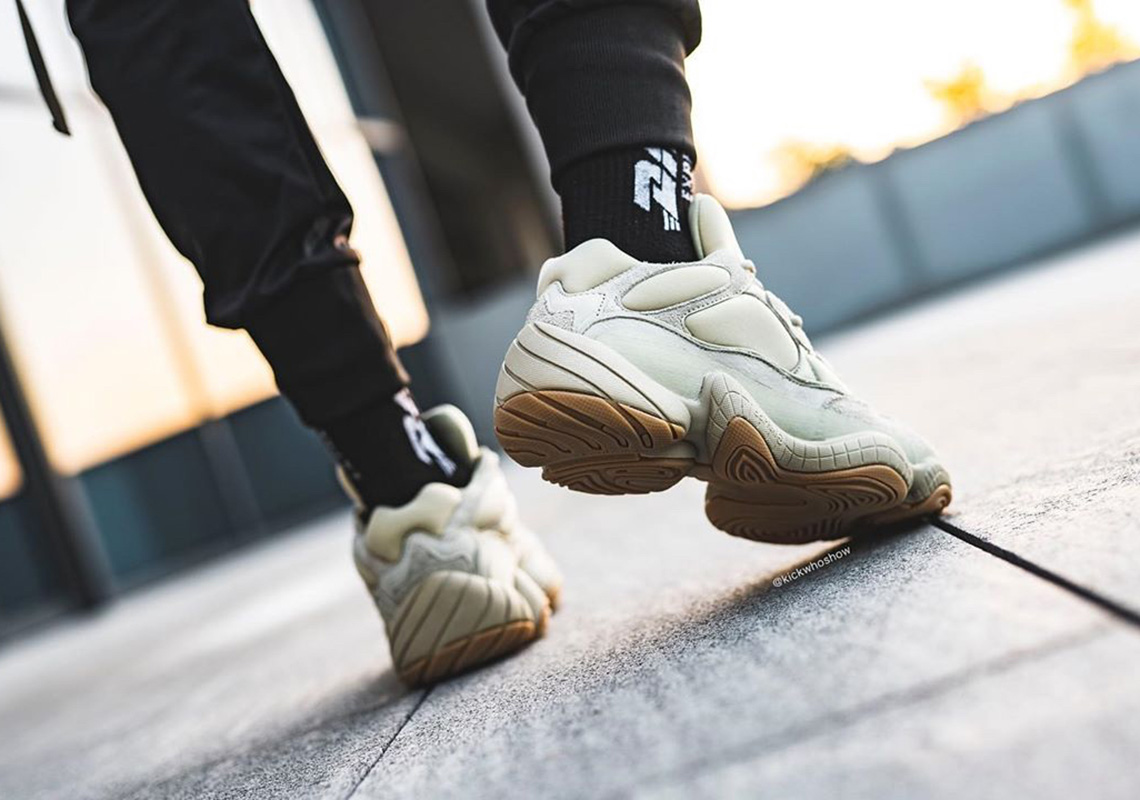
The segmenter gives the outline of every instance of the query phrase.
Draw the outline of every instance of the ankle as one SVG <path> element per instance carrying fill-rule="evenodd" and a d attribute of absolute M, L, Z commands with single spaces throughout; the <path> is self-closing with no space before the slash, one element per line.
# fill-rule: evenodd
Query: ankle
<path fill-rule="evenodd" d="M 594 237 L 606 239 L 634 258 L 655 263 L 684 262 L 697 260 L 688 217 L 692 194 L 692 154 L 676 149 L 657 147 L 639 147 L 602 152 L 569 166 L 559 174 L 556 188 L 561 197 L 566 250 Z"/>
<path fill-rule="evenodd" d="M 428 483 L 444 483 L 461 487 L 470 482 L 471 466 L 462 455 L 448 452 L 446 445 L 435 438 L 421 419 L 410 390 L 405 388 L 395 395 L 333 420 L 318 430 L 352 486 L 359 504 L 368 510 L 379 506 L 396 507 L 407 505 Z"/>

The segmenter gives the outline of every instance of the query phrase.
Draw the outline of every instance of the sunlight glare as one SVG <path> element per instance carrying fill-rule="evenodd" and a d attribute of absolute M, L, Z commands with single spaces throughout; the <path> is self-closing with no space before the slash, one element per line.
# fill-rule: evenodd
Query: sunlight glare
<path fill-rule="evenodd" d="M 949 132 L 960 124 L 932 94 L 931 84 L 951 81 L 973 66 L 982 71 L 989 111 L 1000 111 L 1017 100 L 1046 94 L 1072 80 L 1067 70 L 1075 14 L 1063 0 L 963 0 L 917 3 L 904 0 L 866 0 L 857 4 L 828 0 L 773 1 L 703 0 L 704 41 L 688 62 L 701 174 L 712 190 L 731 206 L 760 205 L 790 193 L 803 181 L 781 169 L 780 152 L 797 143 L 844 150 L 863 161 L 880 160 L 897 147 L 913 146 Z M 1094 6 L 1099 18 L 1134 40 L 1140 40 L 1140 4 L 1132 0 L 1099 0 Z"/>

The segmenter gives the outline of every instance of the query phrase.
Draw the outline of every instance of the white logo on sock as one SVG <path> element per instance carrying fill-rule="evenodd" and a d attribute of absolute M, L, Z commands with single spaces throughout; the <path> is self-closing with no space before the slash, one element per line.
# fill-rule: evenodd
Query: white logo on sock
<path fill-rule="evenodd" d="M 422 419 L 409 390 L 404 388 L 394 396 L 395 402 L 403 408 L 406 413 L 403 419 L 403 424 L 411 446 L 417 457 L 425 464 L 435 462 L 448 478 L 456 472 L 456 464 L 447 455 L 431 435 Z"/>
<path fill-rule="evenodd" d="M 663 148 L 645 148 L 650 160 L 641 160 L 635 163 L 634 186 L 634 203 L 646 211 L 651 211 L 654 202 L 661 208 L 664 231 L 679 231 L 681 227 L 677 203 L 677 180 L 681 180 L 681 194 L 686 199 L 691 199 L 691 162 L 687 155 L 682 155 L 679 163 L 677 157 L 671 152 Z"/>

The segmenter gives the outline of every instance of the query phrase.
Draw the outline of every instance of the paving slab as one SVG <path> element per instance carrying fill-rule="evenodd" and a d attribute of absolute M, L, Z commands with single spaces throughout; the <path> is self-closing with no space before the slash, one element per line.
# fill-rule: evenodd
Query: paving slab
<path fill-rule="evenodd" d="M 0 659 L 0 797 L 226 796 L 225 786 L 258 786 L 258 795 L 333 796 L 364 774 L 423 694 L 404 690 L 394 678 L 381 626 L 349 559 L 349 517 L 341 513 L 306 531 L 275 540 L 152 589 L 140 591 L 95 617 L 81 617 L 5 648 Z M 603 599 L 590 630 L 573 633 L 564 625 L 562 645 L 553 638 L 539 645 L 593 651 L 646 595 L 633 589 L 694 581 L 705 587 L 773 572 L 824 547 L 761 548 L 716 533 L 703 518 L 700 487 L 694 484 L 662 498 L 596 498 L 580 505 L 576 498 L 515 469 L 528 518 L 547 534 L 571 577 L 566 606 L 581 609 L 590 593 L 578 595 L 579 586 L 588 586 Z M 676 541 L 696 542 L 703 559 L 686 570 L 676 547 L 668 557 L 653 554 L 657 532 L 648 523 L 658 521 Z M 542 486 L 532 499 L 525 498 L 530 486 Z"/>
<path fill-rule="evenodd" d="M 367 741 L 389 740 L 418 698 L 402 689 L 390 671 L 383 636 L 351 567 L 347 547 L 348 515 L 340 515 L 306 532 L 260 546 L 151 590 L 141 591 L 94 618 L 81 618 L 5 648 L 0 662 L 0 798 L 119 797 L 198 768 L 233 772 L 234 759 L 287 739 L 293 749 L 323 737 L 331 746 L 315 763 L 329 768 L 321 779 L 337 783 L 336 775 L 366 770 L 377 756 L 374 747 L 358 753 L 353 748 L 366 740 L 341 741 L 341 729 L 367 730 Z M 282 774 L 279 786 L 297 786 L 297 775 Z"/>
<path fill-rule="evenodd" d="M 201 798 L 278 798 L 285 800 L 304 798 L 348 798 L 383 753 L 407 715 L 413 712 L 421 692 L 393 704 L 394 708 L 382 710 L 370 709 L 329 720 L 312 728 L 291 731 L 255 746 L 243 745 L 224 757 L 201 764 L 189 762 L 181 772 L 168 777 L 143 781 L 134 788 L 113 794 L 126 800 L 197 800 Z"/>
<path fill-rule="evenodd" d="M 495 797 L 521 790 L 543 797 L 593 797 L 628 794 L 656 776 L 696 770 L 728 749 L 743 748 L 865 709 L 901 693 L 918 692 L 1013 657 L 1027 658 L 1114 622 L 1088 604 L 936 529 L 925 527 L 900 536 L 855 544 L 848 555 L 775 589 L 770 567 L 741 548 L 738 561 L 710 570 L 704 562 L 723 551 L 705 532 L 650 528 L 651 512 L 647 508 L 639 530 L 613 529 L 612 538 L 636 545 L 607 560 L 604 548 L 587 545 L 591 532 L 584 529 L 576 546 L 564 541 L 561 554 L 573 577 L 573 593 L 565 611 L 555 617 L 551 636 L 521 657 L 434 689 L 357 791 L 362 798 Z M 535 484 L 524 495 L 556 513 L 567 497 Z M 591 517 L 594 502 L 571 499 Z M 757 554 L 776 548 L 752 546 Z"/>
<path fill-rule="evenodd" d="M 1140 661 L 1140 635 L 1119 629 L 1075 637 L 1053 648 L 996 662 L 961 680 L 951 680 L 913 695 L 900 695 L 870 711 L 821 730 L 802 729 L 800 735 L 754 743 L 750 751 L 722 752 L 719 766 L 707 765 L 697 776 L 665 774 L 636 793 L 639 798 L 742 797 L 899 798 L 1050 798 L 1095 797 L 1101 800 L 1132 800 L 1140 795 L 1140 779 L 1135 770 L 1135 754 L 1140 751 L 1140 690 L 1135 667 Z"/>
<path fill-rule="evenodd" d="M 392 675 L 379 627 L 348 563 L 344 517 L 132 598 L 101 618 L 24 642 L 0 658 L 0 734 L 8 744 L 0 753 L 0 797 L 242 796 L 347 796 L 359 781 L 358 797 L 489 796 L 528 787 L 547 797 L 626 791 L 686 760 L 698 765 L 726 749 L 813 723 L 1017 654 L 1033 652 L 1113 622 L 1091 606 L 933 528 L 866 543 L 803 576 L 793 570 L 827 552 L 822 546 L 787 548 L 757 545 L 718 534 L 702 519 L 700 485 L 687 483 L 659 498 L 587 498 L 545 485 L 534 473 L 510 470 L 527 516 L 542 530 L 568 573 L 566 605 L 555 617 L 548 637 L 518 657 L 423 693 L 400 690 Z"/>
<path fill-rule="evenodd" d="M 1133 697 L 1136 629 L 1047 581 L 929 525 L 849 545 L 763 546 L 719 534 L 703 518 L 701 485 L 689 481 L 658 497 L 605 498 L 575 495 L 543 483 L 534 472 L 508 469 L 525 517 L 542 534 L 567 573 L 565 601 L 546 638 L 516 657 L 425 692 L 401 689 L 393 676 L 380 626 L 349 562 L 346 514 L 127 598 L 96 618 L 82 618 L 6 647 L 0 659 L 0 797 L 487 797 L 525 793 L 548 797 L 627 795 L 681 786 L 699 794 L 729 788 L 794 790 L 796 766 L 834 746 L 843 757 L 815 788 L 829 797 L 849 773 L 853 790 L 880 797 L 895 773 L 905 789 L 962 764 L 996 776 L 1005 758 L 1026 763 L 1040 785 L 1082 787 L 1058 778 L 1114 768 L 1110 792 L 1130 785 L 1137 770 L 1125 758 L 1138 734 Z M 1140 255 L 1140 237 L 1126 237 L 1073 259 L 845 336 L 825 348 L 858 388 L 932 436 L 949 458 L 958 486 L 956 525 L 1123 599 L 1134 600 L 1132 461 L 1136 398 L 1135 337 L 1127 312 L 1140 287 L 1127 265 Z M 876 763 L 858 744 L 864 739 L 884 742 Z M 971 735 L 993 750 L 966 752 Z"/>
<path fill-rule="evenodd" d="M 1140 233 L 1133 232 L 1056 259 L 1048 265 L 978 287 L 822 343 L 821 348 L 858 391 L 883 410 L 906 421 L 929 436 L 947 460 L 955 482 L 952 524 L 1140 611 L 1140 515 L 1140 268 Z"/>

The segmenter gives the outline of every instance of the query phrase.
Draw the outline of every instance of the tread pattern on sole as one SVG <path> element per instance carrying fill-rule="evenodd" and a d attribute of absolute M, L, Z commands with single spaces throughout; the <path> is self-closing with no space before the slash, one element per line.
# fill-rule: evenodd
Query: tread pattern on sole
<path fill-rule="evenodd" d="M 894 508 L 870 516 L 862 521 L 861 527 L 869 527 L 893 524 L 925 516 L 938 515 L 948 506 L 952 499 L 952 491 L 950 485 L 945 483 L 938 485 L 925 500 L 914 503 L 904 503 Z"/>
<path fill-rule="evenodd" d="M 505 451 L 522 466 L 542 466 L 545 480 L 579 491 L 596 494 L 641 494 L 667 489 L 683 478 L 692 466 L 692 459 L 664 456 L 664 451 L 682 440 L 685 432 L 680 426 L 643 411 L 596 396 L 566 391 L 536 391 L 515 395 L 496 408 L 494 414 L 495 432 Z"/>
<path fill-rule="evenodd" d="M 547 604 L 537 620 L 523 598 L 513 589 L 480 576 L 461 572 L 442 571 L 430 574 L 403 603 L 390 632 L 390 643 L 397 674 L 402 681 L 411 686 L 427 685 L 471 669 L 492 660 L 516 651 L 543 634 L 550 609 Z"/>
<path fill-rule="evenodd" d="M 755 540 L 780 543 L 797 543 L 842 537 L 857 522 L 875 513 L 896 507 L 904 500 L 908 489 L 906 479 L 889 466 L 878 464 L 819 472 L 796 472 L 779 467 L 761 433 L 743 417 L 736 417 L 729 422 L 713 456 L 712 479 L 706 495 L 706 514 L 715 526 L 733 535 Z"/>
<path fill-rule="evenodd" d="M 941 512 L 950 501 L 950 485 L 939 484 L 928 497 L 917 503 L 905 504 L 909 481 L 894 467 L 881 463 L 819 471 L 799 471 L 780 466 L 760 431 L 743 416 L 731 416 L 725 423 L 710 465 L 696 464 L 693 459 L 660 455 L 683 438 L 685 430 L 669 421 L 604 398 L 568 391 L 528 391 L 509 398 L 495 409 L 495 431 L 505 451 L 522 466 L 541 466 L 545 480 L 579 491 L 597 494 L 633 494 L 666 490 L 689 474 L 709 482 L 705 503 L 706 515 L 715 526 L 735 536 L 772 543 L 793 544 L 843 537 L 863 528 Z"/>
<path fill-rule="evenodd" d="M 399 678 L 410 687 L 425 686 L 467 671 L 518 650 L 538 637 L 535 623 L 528 621 L 519 621 L 490 628 L 456 640 L 442 647 L 430 656 L 419 659 L 399 671 Z"/>

